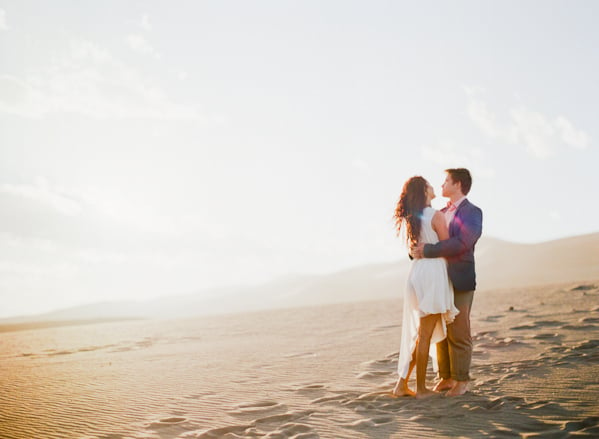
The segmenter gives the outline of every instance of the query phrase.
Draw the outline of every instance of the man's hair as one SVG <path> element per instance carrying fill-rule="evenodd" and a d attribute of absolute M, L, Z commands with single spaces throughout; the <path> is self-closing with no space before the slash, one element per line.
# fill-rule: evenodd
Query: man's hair
<path fill-rule="evenodd" d="M 459 182 L 461 186 L 461 190 L 464 195 L 468 194 L 471 188 L 472 182 L 472 178 L 470 173 L 468 169 L 464 168 L 451 168 L 445 170 L 451 177 L 452 181 L 455 183 Z"/>

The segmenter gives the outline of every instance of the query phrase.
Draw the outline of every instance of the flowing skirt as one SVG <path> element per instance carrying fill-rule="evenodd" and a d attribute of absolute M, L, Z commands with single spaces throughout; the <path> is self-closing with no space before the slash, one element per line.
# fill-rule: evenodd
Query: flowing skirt
<path fill-rule="evenodd" d="M 447 273 L 447 264 L 445 258 L 425 258 L 413 260 L 406 286 L 404 299 L 401 343 L 398 364 L 398 373 L 401 378 L 406 378 L 418 336 L 418 330 L 421 317 L 431 314 L 442 314 L 434 329 L 431 339 L 430 355 L 433 359 L 433 366 L 436 372 L 438 368 L 436 360 L 436 343 L 447 337 L 447 324 L 451 323 L 459 312 L 454 303 L 453 289 Z"/>

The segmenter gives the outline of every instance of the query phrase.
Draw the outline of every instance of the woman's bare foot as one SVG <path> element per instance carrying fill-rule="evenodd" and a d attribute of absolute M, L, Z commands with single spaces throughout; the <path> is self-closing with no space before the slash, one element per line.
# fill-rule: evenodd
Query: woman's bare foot
<path fill-rule="evenodd" d="M 417 391 L 416 395 L 416 399 L 424 399 L 429 398 L 435 396 L 439 396 L 439 393 L 436 392 L 427 388 L 420 390 Z"/>
<path fill-rule="evenodd" d="M 400 379 L 397 383 L 392 393 L 394 397 L 412 396 L 416 396 L 416 393 L 411 390 L 408 388 L 406 380 L 402 379 Z"/>
<path fill-rule="evenodd" d="M 455 385 L 456 381 L 451 378 L 447 378 L 447 379 L 444 378 L 434 386 L 433 391 L 438 392 L 439 392 L 452 389 Z"/>
<path fill-rule="evenodd" d="M 456 382 L 453 388 L 449 390 L 446 394 L 446 396 L 451 397 L 464 395 L 468 390 L 468 381 L 456 381 Z"/>
<path fill-rule="evenodd" d="M 415 392 L 408 388 L 399 389 L 395 388 L 391 394 L 395 397 L 405 397 L 407 396 L 412 397 L 417 396 Z"/>

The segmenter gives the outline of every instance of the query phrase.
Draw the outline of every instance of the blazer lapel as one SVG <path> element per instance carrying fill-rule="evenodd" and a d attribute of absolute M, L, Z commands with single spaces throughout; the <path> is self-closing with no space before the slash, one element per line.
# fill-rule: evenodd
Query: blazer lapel
<path fill-rule="evenodd" d="M 453 218 L 449 226 L 449 233 L 451 237 L 455 236 L 459 231 L 462 220 L 461 218 L 460 211 L 469 203 L 467 199 L 464 199 L 457 208 Z"/>

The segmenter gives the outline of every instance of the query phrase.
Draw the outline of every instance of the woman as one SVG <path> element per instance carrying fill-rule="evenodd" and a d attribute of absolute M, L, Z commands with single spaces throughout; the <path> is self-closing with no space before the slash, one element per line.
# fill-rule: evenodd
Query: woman
<path fill-rule="evenodd" d="M 447 273 L 447 265 L 444 258 L 413 260 L 408 278 L 405 292 L 401 344 L 398 365 L 399 379 L 393 391 L 396 396 L 415 396 L 422 399 L 436 394 L 426 387 L 426 373 L 431 343 L 436 343 L 446 338 L 446 325 L 452 322 L 459 310 L 455 307 L 453 293 Z M 449 234 L 443 213 L 437 211 L 431 208 L 431 201 L 435 196 L 432 186 L 421 176 L 411 177 L 404 185 L 394 216 L 399 235 L 403 228 L 408 243 L 433 243 L 449 238 Z M 408 388 L 408 379 L 415 365 L 416 367 L 416 393 Z"/>

